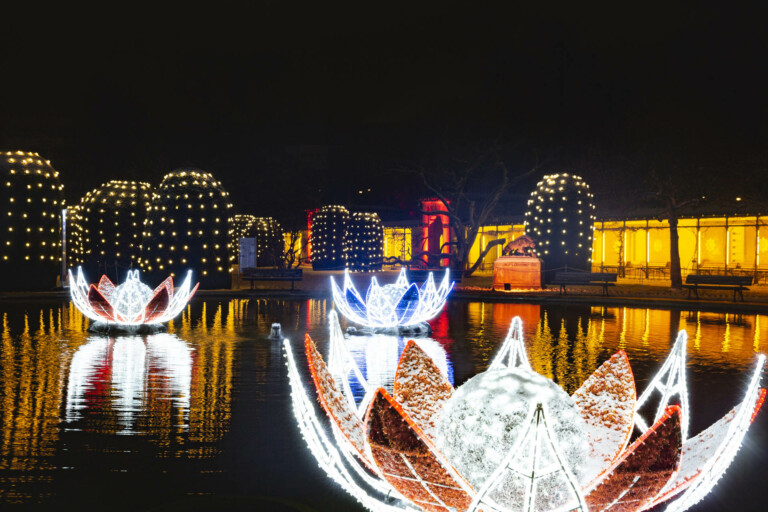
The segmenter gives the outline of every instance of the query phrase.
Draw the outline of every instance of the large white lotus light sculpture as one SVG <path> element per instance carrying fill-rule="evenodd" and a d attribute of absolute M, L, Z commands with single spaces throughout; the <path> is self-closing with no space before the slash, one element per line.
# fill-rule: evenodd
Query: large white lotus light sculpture
<path fill-rule="evenodd" d="M 454 284 L 449 278 L 448 268 L 439 287 L 435 285 L 433 274 L 430 272 L 427 279 L 421 288 L 407 280 L 405 267 L 403 268 L 394 284 L 379 286 L 375 277 L 372 278 L 364 300 L 354 286 L 347 270 L 345 269 L 343 289 L 338 287 L 332 276 L 331 279 L 334 304 L 344 316 L 353 322 L 369 328 L 382 328 L 405 327 L 423 323 L 437 315 L 445 304 L 446 299 Z"/>
<path fill-rule="evenodd" d="M 87 283 L 83 275 L 82 269 L 78 268 L 76 279 L 69 270 L 71 298 L 78 309 L 86 316 L 99 324 L 106 324 L 106 326 L 126 326 L 159 325 L 172 319 L 181 312 L 197 289 L 198 284 L 191 288 L 191 270 L 187 275 L 180 287 L 174 289 L 172 277 L 169 277 L 153 290 L 139 280 L 139 270 L 129 270 L 126 281 L 116 287 L 107 276 L 103 275 L 97 285 Z"/>
<path fill-rule="evenodd" d="M 288 339 L 284 341 L 296 418 L 310 449 L 325 472 L 370 510 L 483 511 L 487 512 L 580 511 L 631 512 L 647 510 L 668 501 L 667 512 L 685 511 L 708 493 L 730 465 L 767 393 L 759 384 L 766 357 L 760 354 L 742 401 L 706 430 L 688 438 L 689 412 L 685 372 L 686 334 L 682 331 L 664 364 L 638 399 L 628 356 L 621 350 L 600 366 L 571 397 L 553 382 L 532 370 L 525 352 L 520 318 L 514 318 L 509 334 L 487 371 L 472 378 L 456 390 L 424 351 L 411 340 L 400 357 L 391 393 L 383 388 L 368 389 L 360 404 L 352 397 L 348 375 L 367 385 L 360 371 L 354 371 L 354 363 L 332 315 L 328 366 L 307 334 L 304 342 L 307 359 L 320 404 L 331 420 L 333 443 L 305 391 Z M 648 427 L 641 414 L 651 397 L 659 402 Z"/>

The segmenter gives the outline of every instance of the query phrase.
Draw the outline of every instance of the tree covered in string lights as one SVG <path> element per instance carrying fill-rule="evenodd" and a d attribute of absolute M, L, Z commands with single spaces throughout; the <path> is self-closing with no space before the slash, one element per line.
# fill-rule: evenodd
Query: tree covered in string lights
<path fill-rule="evenodd" d="M 537 240 L 536 254 L 545 261 L 546 269 L 551 271 L 563 268 L 589 270 L 591 265 L 592 235 L 595 207 L 589 185 L 579 176 L 566 173 L 546 175 L 537 184 L 536 188 L 531 194 L 525 216 L 526 232 Z M 546 272 L 547 279 L 554 277 L 554 272 Z"/>
<path fill-rule="evenodd" d="M 107 274 L 121 280 L 125 269 L 136 267 L 141 250 L 142 233 L 152 197 L 151 186 L 146 182 L 112 180 L 90 191 L 82 198 L 70 217 L 70 225 L 73 259 L 70 263 L 82 265 L 88 274 L 93 275 Z"/>
<path fill-rule="evenodd" d="M 239 214 L 230 218 L 229 237 L 229 243 L 230 259 L 237 265 L 239 259 L 240 243 L 240 238 L 256 238 L 256 266 L 271 266 L 282 267 L 284 263 L 283 259 L 285 242 L 283 236 L 283 229 L 278 221 L 270 217 L 257 217 L 247 214 Z"/>
<path fill-rule="evenodd" d="M 383 228 L 380 218 L 376 213 L 358 212 L 351 213 L 346 235 L 345 254 L 347 268 L 356 271 L 370 271 L 381 270 L 383 254 Z"/>
<path fill-rule="evenodd" d="M 345 252 L 346 234 L 350 219 L 349 211 L 342 206 L 332 205 L 323 207 L 312 215 L 311 238 L 311 253 L 313 270 L 336 270 L 345 268 L 346 264 Z"/>
<path fill-rule="evenodd" d="M 44 290 L 56 287 L 56 278 L 59 274 L 61 258 L 61 217 L 64 206 L 63 187 L 58 172 L 36 152 L 6 151 L 0 153 L 0 174 L 3 178 L 0 196 L 0 203 L 5 207 L 0 216 L 1 250 L 0 264 L 5 272 L 1 288 L 16 290 Z"/>
<path fill-rule="evenodd" d="M 210 173 L 192 169 L 180 169 L 166 174 L 154 193 L 144 226 L 141 256 L 139 262 L 142 269 L 159 279 L 169 274 L 176 278 L 186 275 L 187 269 L 192 269 L 195 280 L 199 280 L 201 288 L 219 288 L 229 286 L 229 265 L 227 249 L 228 237 L 228 222 L 231 206 L 228 193 Z"/>

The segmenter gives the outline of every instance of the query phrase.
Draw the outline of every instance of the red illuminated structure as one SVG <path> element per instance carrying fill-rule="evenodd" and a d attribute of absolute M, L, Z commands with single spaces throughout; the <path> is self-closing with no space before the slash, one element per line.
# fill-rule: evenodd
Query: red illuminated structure
<path fill-rule="evenodd" d="M 422 213 L 422 246 L 421 250 L 430 254 L 425 254 L 422 258 L 428 268 L 444 267 L 449 265 L 451 246 L 447 243 L 451 241 L 452 230 L 445 203 L 441 200 L 432 198 L 434 199 L 424 199 L 420 201 L 420 205 Z M 437 256 L 437 254 L 441 254 L 446 256 Z"/>

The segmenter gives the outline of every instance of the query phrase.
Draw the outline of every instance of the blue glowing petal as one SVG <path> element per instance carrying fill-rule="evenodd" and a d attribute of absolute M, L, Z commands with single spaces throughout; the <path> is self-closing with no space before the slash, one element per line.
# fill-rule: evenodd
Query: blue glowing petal
<path fill-rule="evenodd" d="M 363 318 L 367 317 L 366 316 L 366 308 L 365 304 L 360 297 L 357 292 L 354 288 L 350 288 L 345 291 L 345 299 L 347 304 L 351 310 L 359 315 Z"/>
<path fill-rule="evenodd" d="M 398 325 L 406 326 L 411 324 L 411 320 L 420 303 L 419 289 L 415 283 L 412 283 L 403 294 L 395 307 L 395 314 L 397 318 Z"/>

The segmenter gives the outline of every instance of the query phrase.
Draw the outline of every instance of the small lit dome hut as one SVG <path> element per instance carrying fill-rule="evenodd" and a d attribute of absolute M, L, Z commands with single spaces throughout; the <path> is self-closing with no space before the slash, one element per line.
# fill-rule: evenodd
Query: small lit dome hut
<path fill-rule="evenodd" d="M 358 212 L 353 212 L 350 216 L 349 224 L 346 234 L 345 254 L 347 267 L 354 271 L 374 271 L 381 270 L 383 254 L 383 228 L 380 218 L 376 213 Z"/>
<path fill-rule="evenodd" d="M 228 243 L 229 257 L 231 264 L 239 264 L 240 242 L 240 238 L 252 238 L 256 235 L 254 226 L 256 221 L 256 216 L 248 214 L 238 214 L 229 218 L 228 239 Z"/>
<path fill-rule="evenodd" d="M 282 267 L 282 258 L 285 246 L 283 229 L 278 221 L 270 217 L 257 217 L 255 224 L 257 251 L 257 266 L 269 266 Z"/>
<path fill-rule="evenodd" d="M 345 251 L 345 239 L 350 217 L 348 210 L 342 206 L 331 205 L 322 207 L 312 216 L 311 237 L 311 253 L 313 270 L 336 270 L 345 268 L 346 264 Z"/>
<path fill-rule="evenodd" d="M 229 286 L 229 263 L 227 251 L 228 237 L 228 220 L 231 207 L 228 193 L 216 179 L 209 173 L 193 169 L 180 169 L 166 174 L 154 193 L 144 226 L 141 256 L 138 261 L 143 271 L 150 273 L 154 281 L 169 275 L 179 279 L 186 275 L 187 270 L 192 270 L 194 280 L 199 281 L 201 288 L 220 288 Z"/>
<path fill-rule="evenodd" d="M 152 199 L 151 186 L 146 182 L 112 180 L 88 192 L 82 199 L 73 213 L 73 228 L 72 238 L 79 238 L 80 245 L 77 263 L 83 266 L 88 275 L 97 277 L 104 273 L 120 281 L 124 279 L 127 269 L 136 267 L 141 250 L 142 233 L 146 216 Z"/>
<path fill-rule="evenodd" d="M 59 178 L 59 174 L 50 163 L 35 152 L 5 151 L 0 153 L 0 173 L 3 177 L 0 199 L 5 208 L 0 217 L 0 231 L 2 235 L 2 255 L 0 263 L 5 271 L 1 287 L 6 290 L 43 290 L 55 288 L 60 273 L 61 255 L 61 222 L 64 205 L 63 185 Z"/>
<path fill-rule="evenodd" d="M 589 185 L 579 176 L 566 173 L 546 175 L 537 184 L 528 201 L 525 216 L 526 233 L 536 240 L 536 254 L 545 261 L 545 280 L 550 280 L 554 275 L 554 271 L 565 268 L 572 269 L 589 270 L 591 266 L 592 234 L 595 207 Z"/>

